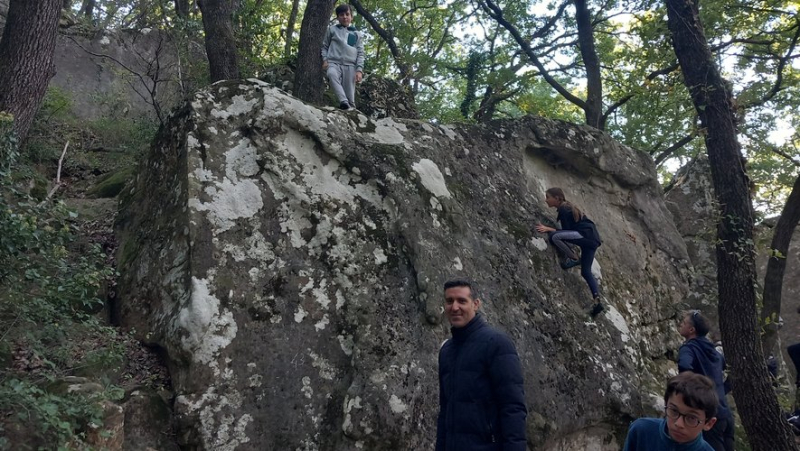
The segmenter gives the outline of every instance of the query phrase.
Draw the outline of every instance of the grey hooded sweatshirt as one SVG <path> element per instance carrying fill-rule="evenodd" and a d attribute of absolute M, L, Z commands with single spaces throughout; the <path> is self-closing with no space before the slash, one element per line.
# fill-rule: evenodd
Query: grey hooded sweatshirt
<path fill-rule="evenodd" d="M 321 52 L 323 61 L 344 65 L 356 66 L 356 72 L 363 72 L 363 67 L 365 58 L 363 38 L 354 26 L 344 27 L 338 23 L 330 26 L 324 38 Z"/>

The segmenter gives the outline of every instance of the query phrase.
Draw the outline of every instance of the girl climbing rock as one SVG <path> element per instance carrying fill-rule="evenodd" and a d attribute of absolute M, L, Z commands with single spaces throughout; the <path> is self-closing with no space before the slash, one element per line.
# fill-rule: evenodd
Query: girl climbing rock
<path fill-rule="evenodd" d="M 593 275 L 591 270 L 596 250 L 601 244 L 600 236 L 593 222 L 581 212 L 579 208 L 567 201 L 562 189 L 553 187 L 546 191 L 546 203 L 549 207 L 557 208 L 557 218 L 562 228 L 558 230 L 540 223 L 535 226 L 536 230 L 541 233 L 548 233 L 550 242 L 558 248 L 566 257 L 561 266 L 564 270 L 581 265 L 581 274 L 586 281 L 592 293 L 594 303 L 589 314 L 593 317 L 602 312 L 604 308 L 601 302 L 599 290 L 597 282 Z M 569 244 L 577 245 L 581 250 L 580 258 Z"/>

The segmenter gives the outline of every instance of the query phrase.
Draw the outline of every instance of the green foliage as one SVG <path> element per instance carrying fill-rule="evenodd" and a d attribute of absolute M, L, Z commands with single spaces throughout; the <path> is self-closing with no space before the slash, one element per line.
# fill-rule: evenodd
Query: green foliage
<path fill-rule="evenodd" d="M 14 165 L 19 157 L 18 146 L 18 142 L 13 130 L 13 116 L 4 112 L 0 112 L 0 179 L 6 178 L 9 174 L 13 165 Z"/>
<path fill-rule="evenodd" d="M 102 424 L 102 409 L 97 401 L 102 397 L 88 397 L 78 394 L 68 394 L 62 395 L 49 393 L 41 387 L 26 380 L 12 378 L 0 381 L 0 412 L 14 413 L 8 422 L 27 424 L 32 423 L 36 425 L 35 441 L 41 443 L 49 445 L 46 449 L 69 449 L 66 444 L 75 444 L 76 431 L 85 427 L 87 423 Z"/>
<path fill-rule="evenodd" d="M 119 389 L 109 387 L 106 393 L 91 397 L 75 394 L 50 393 L 44 386 L 45 382 L 76 373 L 81 368 L 92 366 L 119 367 L 123 359 L 123 351 L 117 341 L 116 329 L 103 325 L 92 312 L 104 303 L 98 296 L 106 283 L 113 275 L 113 270 L 105 263 L 106 257 L 98 245 L 81 242 L 75 213 L 68 211 L 63 204 L 40 203 L 16 189 L 11 177 L 0 177 L 0 358 L 0 412 L 1 424 L 32 433 L 33 442 L 46 444 L 48 449 L 66 449 L 67 443 L 80 444 L 79 430 L 89 422 L 102 423 L 97 399 L 111 399 L 119 395 Z M 13 145 L 1 155 L 0 167 L 17 174 L 16 149 Z M 0 142 L 11 143 L 8 127 L 0 137 Z"/>

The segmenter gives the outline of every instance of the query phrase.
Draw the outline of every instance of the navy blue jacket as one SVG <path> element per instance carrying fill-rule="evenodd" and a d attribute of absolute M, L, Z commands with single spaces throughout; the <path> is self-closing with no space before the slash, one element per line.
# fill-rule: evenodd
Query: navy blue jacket
<path fill-rule="evenodd" d="M 731 417 L 731 413 L 726 401 L 723 378 L 724 378 L 723 370 L 725 365 L 723 356 L 716 349 L 713 343 L 705 337 L 699 337 L 687 340 L 679 349 L 678 362 L 679 372 L 689 371 L 704 375 L 709 378 L 714 382 L 719 401 L 718 411 L 716 417 L 722 419 Z"/>
<path fill-rule="evenodd" d="M 641 418 L 631 424 L 624 446 L 623 451 L 714 451 L 714 448 L 704 441 L 702 434 L 699 434 L 697 438 L 693 441 L 688 443 L 676 443 L 668 434 L 666 420 L 653 418 Z"/>
<path fill-rule="evenodd" d="M 585 215 L 581 215 L 580 220 L 575 222 L 572 207 L 563 204 L 557 208 L 557 219 L 561 225 L 562 230 L 571 230 L 579 232 L 586 242 L 587 247 L 599 247 L 601 244 L 601 239 L 595 224 Z M 575 243 L 582 246 L 582 243 Z"/>
<path fill-rule="evenodd" d="M 525 404 L 522 372 L 519 358 L 513 343 L 506 335 L 489 326 L 479 312 L 466 326 L 452 329 L 453 338 L 445 342 L 440 351 L 439 358 L 440 410 L 438 417 L 436 451 L 523 451 L 527 449 L 525 434 L 525 423 L 527 412 Z"/>

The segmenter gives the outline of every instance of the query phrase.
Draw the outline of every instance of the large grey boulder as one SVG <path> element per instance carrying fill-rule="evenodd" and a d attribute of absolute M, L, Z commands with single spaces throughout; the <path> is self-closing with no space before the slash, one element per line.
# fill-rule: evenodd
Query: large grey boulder
<path fill-rule="evenodd" d="M 166 350 L 176 393 L 175 407 L 179 440 L 184 447 L 212 450 L 384 450 L 432 448 L 438 404 L 437 352 L 450 333 L 441 316 L 442 282 L 455 276 L 474 279 L 489 322 L 510 334 L 519 351 L 525 374 L 530 450 L 619 450 L 631 418 L 658 410 L 665 379 L 675 366 L 666 358 L 680 343 L 674 328 L 674 306 L 688 291 L 687 251 L 664 204 L 651 160 L 591 128 L 533 117 L 481 126 L 446 126 L 411 120 L 372 120 L 358 113 L 311 107 L 260 81 L 220 82 L 201 92 L 162 129 L 132 185 L 125 189 L 118 223 L 120 272 L 118 318 L 141 339 Z M 552 222 L 554 212 L 544 209 L 544 189 L 558 185 L 597 222 L 604 241 L 594 268 L 610 304 L 608 312 L 592 323 L 584 310 L 590 303 L 589 290 L 577 271 L 562 271 L 546 238 L 531 231 L 536 221 Z"/>

